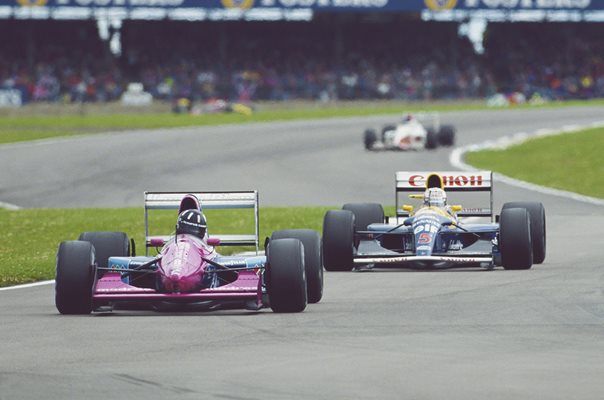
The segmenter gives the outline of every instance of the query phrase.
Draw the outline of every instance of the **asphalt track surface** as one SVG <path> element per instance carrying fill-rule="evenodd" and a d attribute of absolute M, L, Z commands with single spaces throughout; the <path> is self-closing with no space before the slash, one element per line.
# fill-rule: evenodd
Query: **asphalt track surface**
<path fill-rule="evenodd" d="M 90 316 L 60 316 L 54 307 L 52 285 L 0 292 L 0 399 L 105 399 L 109 398 L 180 399 L 598 399 L 604 398 L 604 266 L 601 249 L 604 208 L 496 183 L 496 207 L 509 200 L 539 200 L 545 204 L 548 220 L 548 253 L 545 263 L 527 271 L 479 270 L 418 271 L 395 270 L 357 273 L 326 273 L 324 300 L 300 314 L 274 314 L 269 311 L 221 311 L 209 313 L 157 313 L 127 310 Z M 393 171 L 406 169 L 449 170 L 448 149 L 414 153 L 365 153 L 360 142 L 363 128 L 393 120 L 389 117 L 374 117 L 101 135 L 31 144 L 0 146 L 0 200 L 26 207 L 141 206 L 143 190 L 191 190 L 260 189 L 262 205 L 337 205 L 350 201 L 376 201 L 393 204 Z M 570 108 L 551 110 L 453 113 L 445 117 L 458 128 L 458 144 L 468 144 L 517 132 L 600 121 L 602 108 Z"/>

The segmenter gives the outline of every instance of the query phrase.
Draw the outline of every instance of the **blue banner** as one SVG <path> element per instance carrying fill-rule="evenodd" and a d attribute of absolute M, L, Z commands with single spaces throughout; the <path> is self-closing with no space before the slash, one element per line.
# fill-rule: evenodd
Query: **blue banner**
<path fill-rule="evenodd" d="M 585 19 L 582 15 L 604 12 L 604 0 L 599 0 L 0 0 L 0 18 L 46 18 L 65 19 L 90 18 L 107 16 L 116 18 L 153 19 L 227 20 L 231 19 L 268 20 L 311 20 L 314 13 L 327 12 L 410 12 L 421 13 L 429 19 L 438 19 L 438 15 L 468 17 L 476 13 L 488 16 L 488 12 L 511 13 L 530 12 L 535 13 L 563 12 L 578 13 L 580 19 Z"/>
<path fill-rule="evenodd" d="M 592 0 L 0 0 L 0 6 L 19 6 L 23 7 L 34 6 L 59 7 L 120 7 L 127 8 L 150 7 L 166 7 L 171 8 L 180 7 L 210 9 L 229 9 L 244 10 L 274 8 L 281 9 L 310 9 L 314 11 L 387 11 L 392 12 L 432 10 L 436 11 L 449 10 L 594 10 L 604 10 L 604 1 Z"/>

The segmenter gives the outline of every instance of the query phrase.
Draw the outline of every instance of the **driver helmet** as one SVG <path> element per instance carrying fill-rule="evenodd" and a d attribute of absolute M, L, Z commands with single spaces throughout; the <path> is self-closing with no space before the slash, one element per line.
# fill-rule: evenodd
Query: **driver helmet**
<path fill-rule="evenodd" d="M 196 209 L 189 209 L 180 213 L 177 220 L 176 229 L 176 234 L 190 234 L 202 238 L 205 236 L 207 229 L 207 224 L 206 219 L 203 213 Z"/>
<path fill-rule="evenodd" d="M 440 188 L 429 188 L 425 190 L 424 197 L 424 205 L 426 206 L 441 207 L 445 207 L 447 203 L 446 194 L 444 190 Z"/>

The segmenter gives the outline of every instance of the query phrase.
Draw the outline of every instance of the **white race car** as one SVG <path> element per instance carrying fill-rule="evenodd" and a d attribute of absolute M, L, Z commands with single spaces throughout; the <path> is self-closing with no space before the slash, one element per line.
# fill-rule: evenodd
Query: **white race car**
<path fill-rule="evenodd" d="M 367 129 L 364 133 L 364 145 L 367 150 L 410 150 L 433 149 L 439 146 L 453 146 L 455 137 L 455 128 L 451 125 L 440 125 L 440 116 L 436 113 L 422 113 L 414 116 L 410 114 L 405 116 L 401 122 L 396 125 L 387 125 L 382 128 L 381 135 L 378 135 L 375 129 Z"/>

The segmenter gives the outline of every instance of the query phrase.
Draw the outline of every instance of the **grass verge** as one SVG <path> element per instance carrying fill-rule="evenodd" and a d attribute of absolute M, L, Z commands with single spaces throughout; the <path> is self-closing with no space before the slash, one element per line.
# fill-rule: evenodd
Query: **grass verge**
<path fill-rule="evenodd" d="M 604 198 L 604 187 L 603 183 L 604 169 L 604 163 L 601 158 L 604 153 L 604 128 L 596 128 L 583 131 L 535 139 L 516 145 L 504 150 L 486 150 L 466 154 L 466 162 L 478 168 L 492 170 L 514 178 L 546 186 L 600 198 Z"/>
<path fill-rule="evenodd" d="M 85 108 L 75 108 L 71 105 L 26 108 L 0 114 L 0 143 L 6 143 L 72 135 L 91 134 L 99 132 L 195 126 L 206 126 L 228 124 L 310 119 L 336 117 L 394 114 L 403 112 L 484 110 L 489 108 L 481 101 L 408 103 L 404 102 L 381 102 L 341 102 L 325 104 L 314 102 L 304 102 L 260 104 L 256 113 L 250 116 L 235 114 L 179 115 L 171 114 L 166 108 L 156 107 L 149 110 L 119 108 L 115 105 L 105 106 L 90 105 Z M 521 105 L 513 108 L 544 108 L 595 105 L 604 105 L 604 100 L 597 99 L 588 101 L 553 102 L 542 105 Z"/>
<path fill-rule="evenodd" d="M 54 279 L 56 251 L 61 240 L 76 240 L 81 231 L 123 231 L 136 240 L 138 255 L 144 254 L 144 222 L 141 208 L 128 208 L 126 209 L 46 209 L 0 210 L 0 260 L 0 287 L 50 279 Z M 281 229 L 306 228 L 321 232 L 323 217 L 329 207 L 295 207 L 293 208 L 264 208 L 260 210 L 260 240 L 262 248 L 265 236 L 270 236 L 272 231 Z M 210 234 L 253 232 L 254 226 L 253 214 L 245 210 L 217 211 L 208 209 L 207 214 Z M 173 232 L 176 219 L 175 211 L 164 211 L 150 215 L 151 234 L 168 234 Z M 226 254 L 243 249 L 230 247 L 219 248 L 219 252 Z M 155 250 L 150 248 L 151 254 L 155 254 Z"/>

